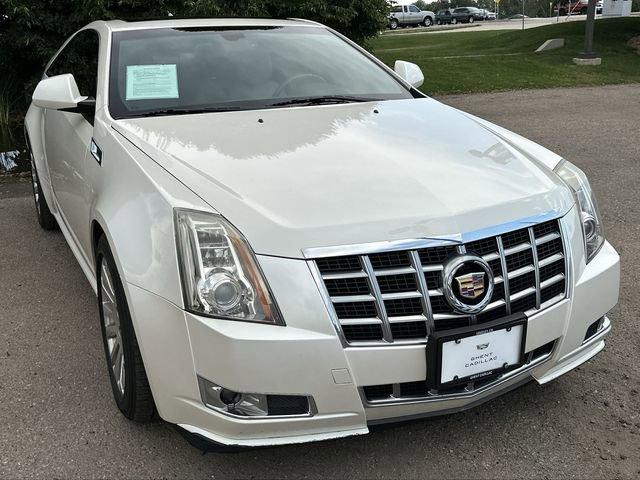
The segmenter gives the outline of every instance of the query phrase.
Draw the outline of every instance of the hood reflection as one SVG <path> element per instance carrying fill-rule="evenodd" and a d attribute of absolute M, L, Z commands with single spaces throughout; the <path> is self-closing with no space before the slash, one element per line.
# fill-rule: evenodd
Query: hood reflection
<path fill-rule="evenodd" d="M 365 122 L 374 115 L 375 103 L 316 107 L 303 107 L 218 114 L 217 113 L 127 120 L 120 122 L 137 136 L 158 149 L 179 157 L 188 151 L 211 152 L 236 160 L 249 159 L 256 157 L 272 157 L 294 152 L 302 148 L 316 145 L 331 138 L 337 132 L 346 128 L 355 123 Z M 313 122 L 309 121 L 309 108 L 314 108 Z"/>

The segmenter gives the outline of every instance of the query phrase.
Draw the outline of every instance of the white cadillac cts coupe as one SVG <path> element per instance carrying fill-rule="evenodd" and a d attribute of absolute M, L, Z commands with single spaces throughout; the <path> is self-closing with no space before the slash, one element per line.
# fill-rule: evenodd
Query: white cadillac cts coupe
<path fill-rule="evenodd" d="M 219 19 L 92 23 L 69 39 L 49 63 L 35 91 L 24 127 L 32 155 L 32 177 L 38 220 L 44 229 L 60 228 L 97 295 L 107 363 L 115 400 L 125 417 L 142 422 L 158 415 L 181 428 L 193 443 L 239 447 L 302 442 L 368 433 L 368 425 L 464 410 L 534 379 L 541 385 L 578 366 L 600 352 L 611 327 L 606 314 L 618 302 L 619 256 L 604 239 L 595 199 L 583 172 L 571 163 L 516 134 L 428 98 L 417 90 L 424 77 L 417 66 L 398 61 L 394 72 L 341 35 L 321 25 L 300 20 Z"/>

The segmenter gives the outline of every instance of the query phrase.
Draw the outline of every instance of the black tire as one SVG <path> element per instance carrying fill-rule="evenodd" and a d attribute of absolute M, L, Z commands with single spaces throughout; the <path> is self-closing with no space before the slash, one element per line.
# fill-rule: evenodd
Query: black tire
<path fill-rule="evenodd" d="M 439 19 L 437 19 L 436 22 L 437 25 L 441 25 L 442 23 L 443 22 Z"/>
<path fill-rule="evenodd" d="M 456 24 L 458 23 L 457 19 L 455 17 L 453 20 L 452 18 L 451 24 L 455 25 Z"/>
<path fill-rule="evenodd" d="M 96 252 L 96 265 L 99 315 L 106 361 L 107 365 L 115 402 L 125 417 L 133 421 L 142 423 L 152 421 L 155 416 L 155 405 L 131 319 L 123 287 L 109 246 L 106 239 L 103 235 L 99 240 Z M 118 332 L 120 349 L 122 356 L 122 363 L 117 362 L 123 372 L 117 381 L 113 360 L 108 342 L 105 318 L 105 310 L 108 304 L 110 312 L 117 312 L 118 321 L 116 325 L 110 323 L 110 332 Z M 110 295 L 115 298 L 115 308 L 109 299 Z M 107 318 L 111 318 L 113 314 L 108 312 Z M 105 276 L 105 267 L 109 276 Z M 113 352 L 115 356 L 116 349 L 114 347 Z"/>
<path fill-rule="evenodd" d="M 34 158 L 31 149 L 28 144 L 28 152 L 30 157 L 31 171 L 31 179 L 32 187 L 38 222 L 42 229 L 49 231 L 57 229 L 58 225 L 56 220 L 49 208 L 43 193 L 42 188 L 37 171 Z"/>
<path fill-rule="evenodd" d="M 391 30 L 395 30 L 397 29 L 399 25 L 397 19 L 392 19 L 390 22 L 390 28 Z"/>
<path fill-rule="evenodd" d="M 433 22 L 429 16 L 426 16 L 423 22 L 423 26 L 426 27 L 430 27 L 433 23 Z"/>
<path fill-rule="evenodd" d="M 473 23 L 475 20 L 473 16 L 470 16 L 468 20 L 468 23 Z"/>

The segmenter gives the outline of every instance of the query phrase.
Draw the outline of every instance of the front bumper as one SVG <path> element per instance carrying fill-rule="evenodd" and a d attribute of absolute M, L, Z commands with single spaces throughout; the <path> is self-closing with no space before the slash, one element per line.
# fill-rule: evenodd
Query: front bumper
<path fill-rule="evenodd" d="M 585 341 L 585 334 L 592 323 L 605 315 L 617 302 L 619 278 L 619 256 L 607 242 L 596 257 L 587 266 L 578 254 L 571 257 L 572 279 L 569 298 L 528 319 L 525 351 L 529 352 L 555 341 L 553 351 L 475 391 L 412 401 L 391 402 L 375 405 L 364 401 L 360 391 L 363 386 L 424 380 L 426 374 L 425 345 L 384 346 L 344 348 L 338 338 L 307 264 L 299 260 L 260 256 L 259 260 L 288 324 L 283 327 L 202 318 L 185 312 L 175 305 L 132 284 L 127 284 L 127 292 L 135 328 L 158 411 L 162 418 L 206 439 L 223 445 L 252 447 L 314 441 L 367 433 L 370 424 L 444 414 L 468 409 L 533 379 L 543 385 L 586 361 L 601 350 L 611 326 L 607 318 L 591 338 Z M 292 418 L 234 418 L 205 407 L 200 397 L 197 375 L 236 391 L 288 395 L 311 395 L 318 412 L 311 416 Z M 573 234 L 570 248 L 574 253 L 582 251 L 581 238 Z"/>

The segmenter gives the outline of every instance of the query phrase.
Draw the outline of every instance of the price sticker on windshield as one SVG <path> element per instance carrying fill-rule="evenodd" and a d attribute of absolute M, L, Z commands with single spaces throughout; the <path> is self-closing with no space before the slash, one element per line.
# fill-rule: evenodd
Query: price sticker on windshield
<path fill-rule="evenodd" d="M 155 65 L 128 65 L 126 69 L 126 100 L 163 99 L 179 98 L 177 75 L 177 68 L 175 64 L 157 64 Z"/>

